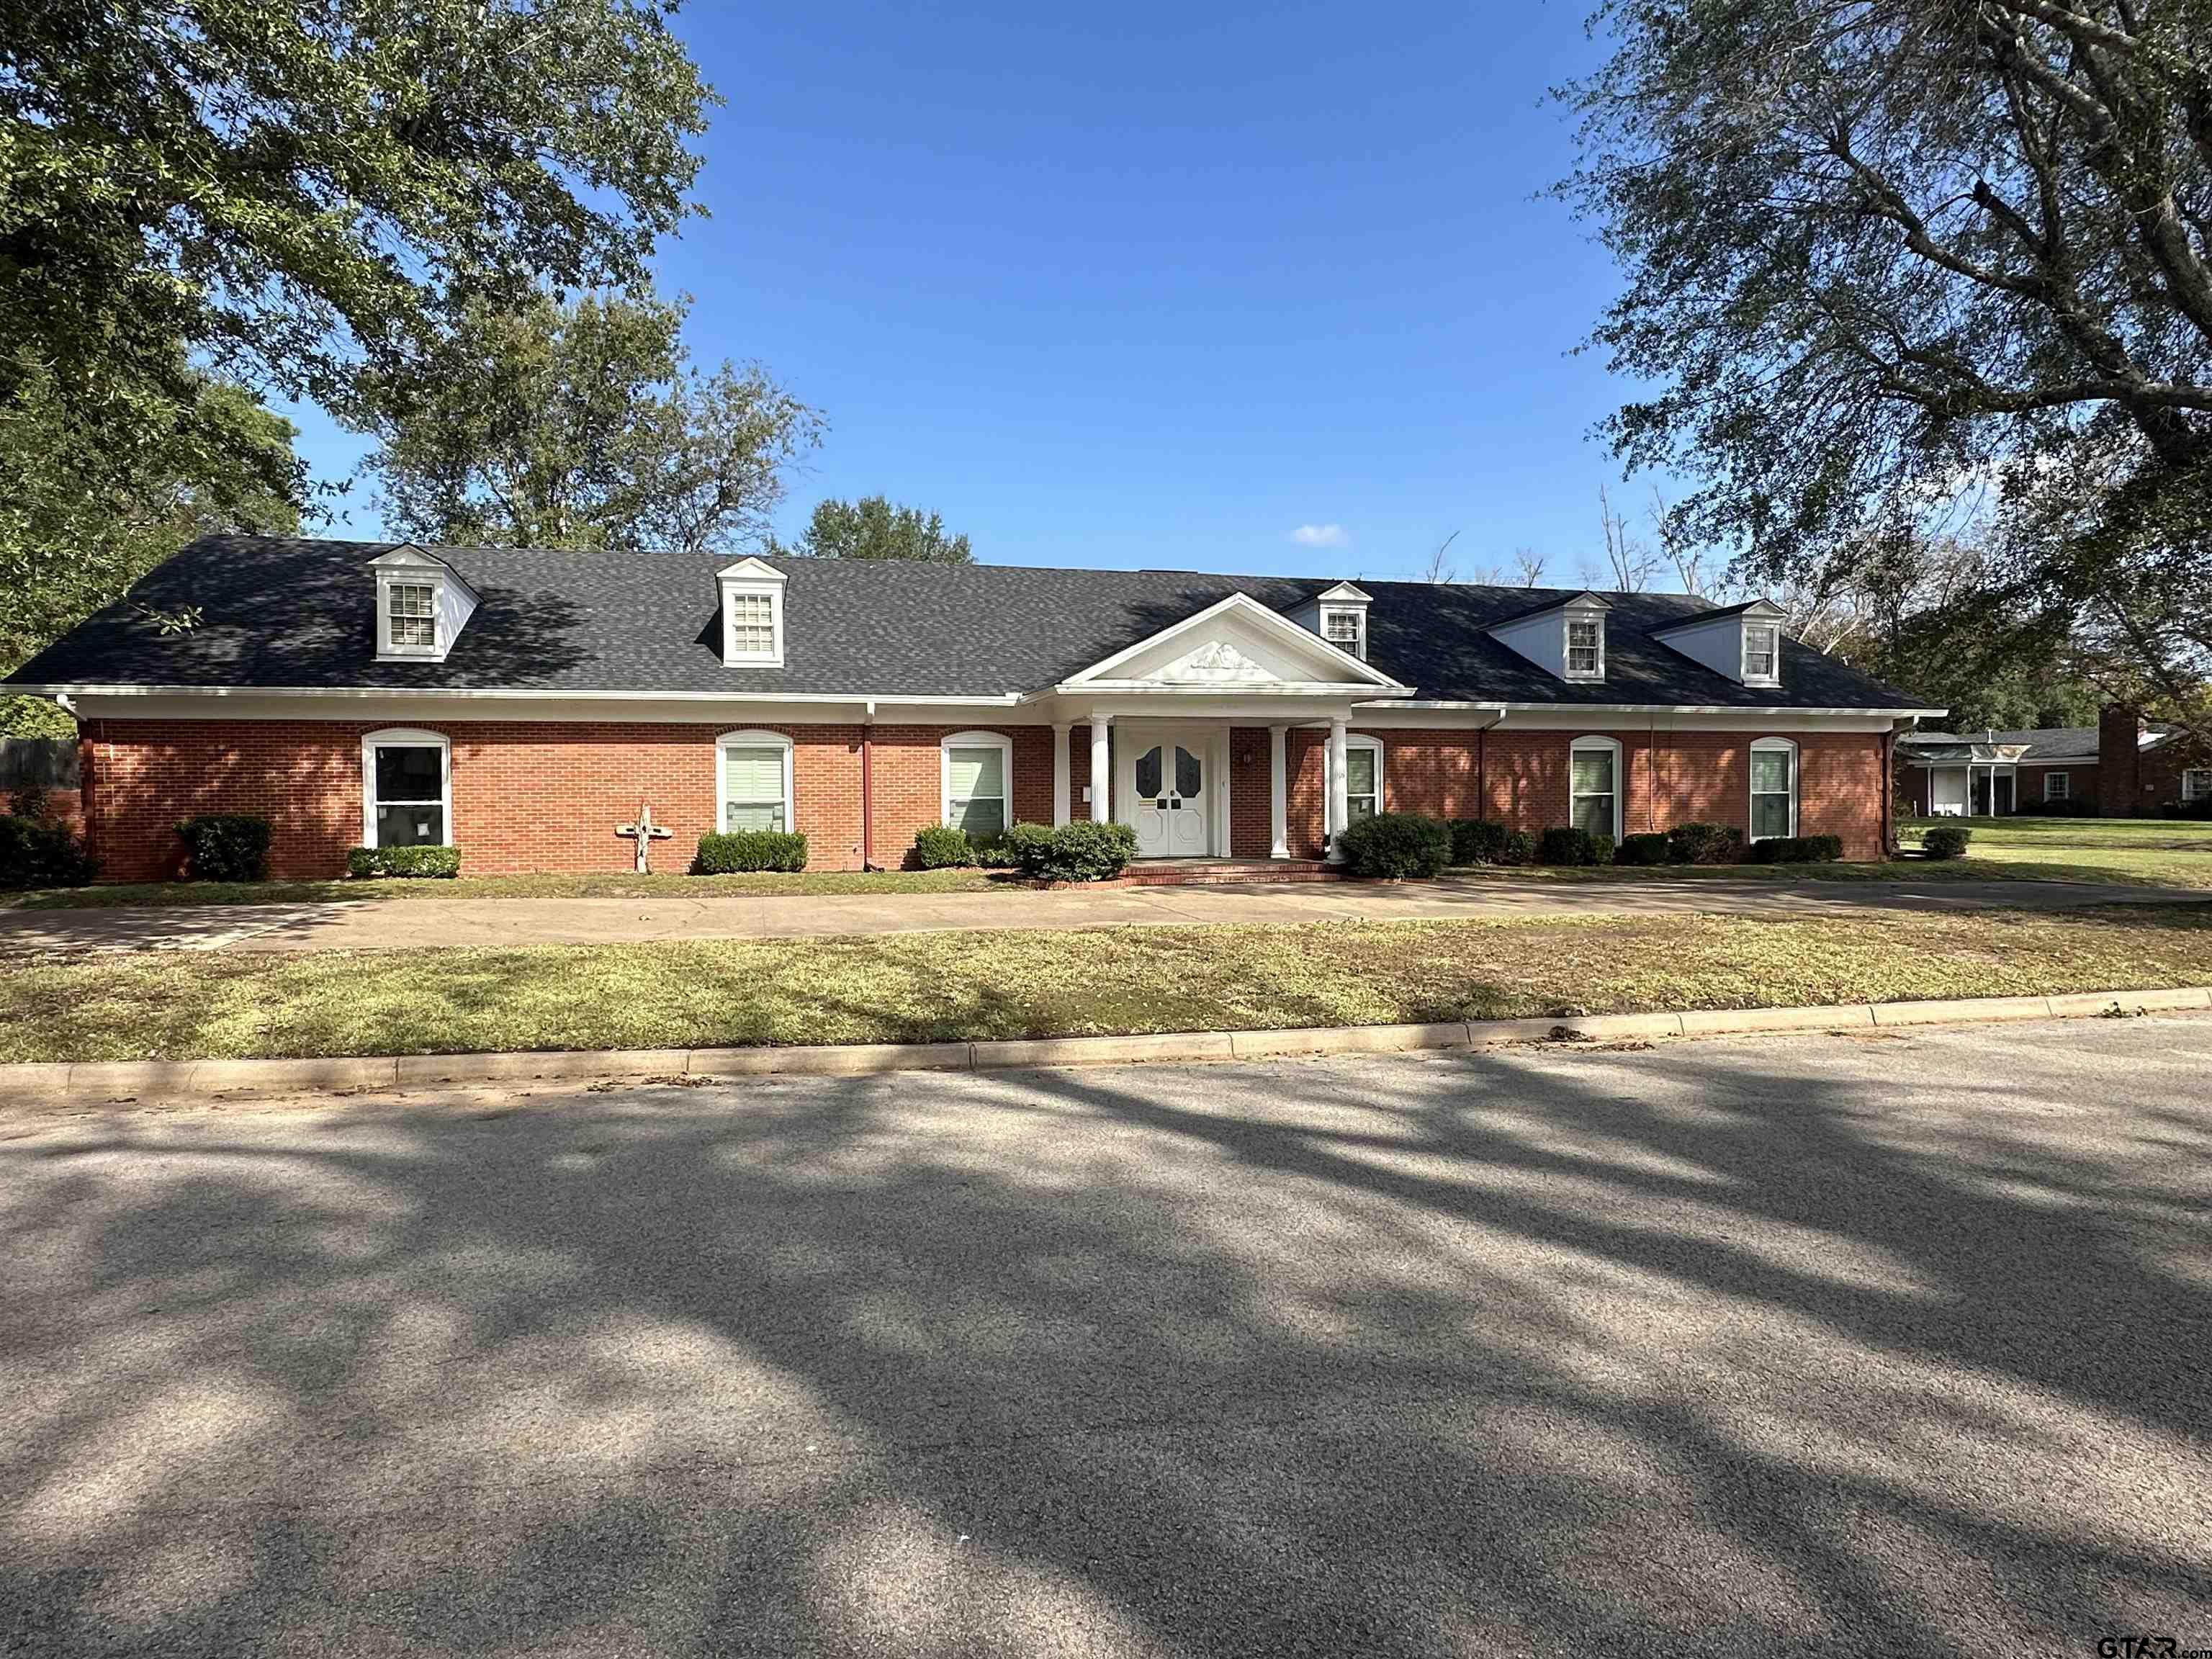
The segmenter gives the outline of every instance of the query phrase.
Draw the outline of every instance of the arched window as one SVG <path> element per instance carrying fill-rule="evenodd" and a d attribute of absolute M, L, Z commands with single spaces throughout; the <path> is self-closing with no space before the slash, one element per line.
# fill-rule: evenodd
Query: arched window
<path fill-rule="evenodd" d="M 1000 835 L 1012 825 L 1012 742 L 1004 733 L 972 730 L 948 736 L 941 744 L 941 822 L 965 831 L 972 840 L 987 840 Z"/>
<path fill-rule="evenodd" d="M 363 786 L 362 844 L 371 848 L 453 844 L 449 741 L 443 734 L 424 730 L 394 728 L 368 732 L 362 740 Z"/>
<path fill-rule="evenodd" d="M 1604 737 L 1589 736 L 1575 738 L 1571 747 L 1570 823 L 1595 835 L 1607 835 L 1617 842 L 1621 838 L 1624 791 L 1621 749 L 1618 741 Z"/>
<path fill-rule="evenodd" d="M 1759 738 L 1751 745 L 1749 820 L 1750 841 L 1794 836 L 1798 833 L 1799 761 L 1797 744 L 1786 738 L 1771 737 Z"/>
<path fill-rule="evenodd" d="M 791 738 L 782 734 L 761 729 L 726 733 L 717 740 L 717 824 L 722 831 L 768 830 L 789 832 L 794 826 Z"/>

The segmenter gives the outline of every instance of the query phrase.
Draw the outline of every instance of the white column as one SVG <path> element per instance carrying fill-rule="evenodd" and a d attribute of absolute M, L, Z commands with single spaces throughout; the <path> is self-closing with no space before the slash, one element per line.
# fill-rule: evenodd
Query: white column
<path fill-rule="evenodd" d="M 1055 827 L 1064 826 L 1070 821 L 1072 789 L 1070 753 L 1071 723 L 1054 723 L 1052 727 L 1054 748 L 1053 771 L 1053 823 Z"/>
<path fill-rule="evenodd" d="M 1105 821 L 1111 818 L 1109 741 L 1110 716 L 1095 712 L 1091 718 L 1091 816 L 1093 821 Z"/>
<path fill-rule="evenodd" d="M 1287 840 L 1286 726 L 1279 725 L 1269 726 L 1270 757 L 1270 859 L 1285 860 L 1290 856 Z"/>
<path fill-rule="evenodd" d="M 1328 799 L 1329 836 L 1328 857 L 1331 862 L 1340 861 L 1343 855 L 1337 842 L 1348 821 L 1347 762 L 1347 722 L 1341 718 L 1330 721 Z"/>

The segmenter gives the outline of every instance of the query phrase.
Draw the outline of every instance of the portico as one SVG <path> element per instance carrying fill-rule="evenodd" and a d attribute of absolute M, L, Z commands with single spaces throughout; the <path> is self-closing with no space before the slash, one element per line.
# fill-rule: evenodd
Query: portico
<path fill-rule="evenodd" d="M 1232 750 L 1236 731 L 1266 731 L 1269 858 L 1289 860 L 1290 735 L 1295 729 L 1325 732 L 1324 830 L 1332 859 L 1347 817 L 1347 733 L 1363 708 L 1388 707 L 1413 692 L 1354 654 L 1242 595 L 1235 595 L 1063 681 L 1037 700 L 1049 703 L 1055 736 L 1053 799 L 1056 823 L 1079 817 L 1127 823 L 1137 834 L 1139 858 L 1228 857 L 1233 851 L 1234 778 L 1253 772 Z M 1077 788 L 1069 741 L 1077 726 L 1089 729 L 1088 787 Z"/>

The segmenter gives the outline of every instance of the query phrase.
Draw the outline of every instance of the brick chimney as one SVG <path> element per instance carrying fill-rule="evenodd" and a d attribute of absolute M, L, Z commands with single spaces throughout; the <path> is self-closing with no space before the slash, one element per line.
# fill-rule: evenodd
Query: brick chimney
<path fill-rule="evenodd" d="M 2140 810 L 2140 756 L 2143 724 L 2140 711 L 2126 705 L 2107 704 L 2101 708 L 2099 726 L 2098 799 L 2100 816 L 2130 817 Z"/>

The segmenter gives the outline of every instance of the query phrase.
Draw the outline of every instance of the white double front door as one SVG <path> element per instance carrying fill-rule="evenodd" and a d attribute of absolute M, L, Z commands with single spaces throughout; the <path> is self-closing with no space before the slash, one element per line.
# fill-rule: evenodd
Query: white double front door
<path fill-rule="evenodd" d="M 1139 858 L 1204 857 L 1212 850 L 1209 819 L 1213 765 L 1212 741 L 1204 732 L 1121 727 L 1114 735 L 1121 753 L 1115 781 L 1117 814 L 1135 829 Z"/>

